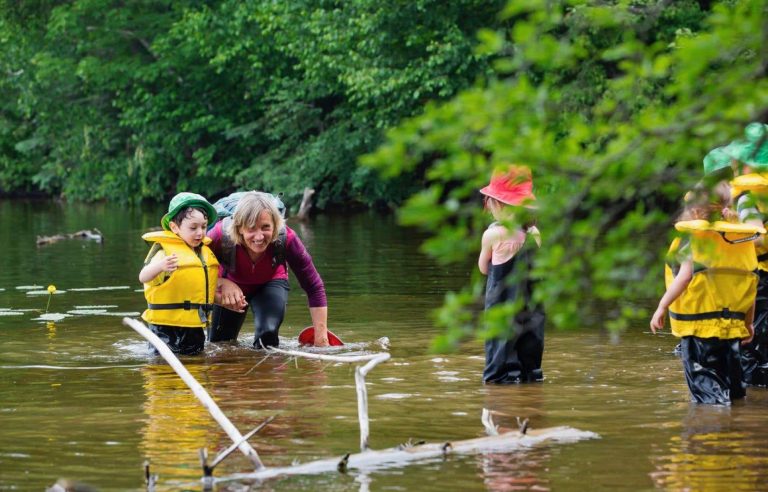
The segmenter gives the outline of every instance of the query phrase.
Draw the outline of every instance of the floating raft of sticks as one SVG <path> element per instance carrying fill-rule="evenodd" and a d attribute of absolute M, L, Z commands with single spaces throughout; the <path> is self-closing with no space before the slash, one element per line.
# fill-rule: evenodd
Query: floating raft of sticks
<path fill-rule="evenodd" d="M 242 435 L 221 411 L 213 400 L 162 341 L 141 322 L 125 317 L 122 322 L 131 327 L 154 345 L 162 356 L 185 382 L 234 443 L 229 448 L 220 454 L 209 464 L 206 449 L 201 449 L 201 462 L 204 474 L 203 480 L 205 491 L 218 482 L 245 481 L 260 481 L 281 476 L 318 474 L 332 472 L 345 472 L 350 469 L 369 470 L 404 466 L 416 461 L 453 454 L 477 454 L 491 452 L 508 452 L 533 446 L 545 442 L 566 443 L 589 439 L 600 438 L 597 434 L 564 426 L 539 429 L 528 429 L 528 419 L 518 424 L 520 429 L 499 434 L 497 426 L 493 424 L 491 412 L 484 409 L 481 420 L 488 436 L 451 442 L 406 444 L 383 450 L 372 450 L 368 448 L 369 427 L 365 375 L 378 364 L 387 361 L 390 357 L 389 353 L 343 356 L 319 354 L 273 348 L 268 348 L 269 352 L 287 356 L 348 363 L 366 363 L 356 367 L 355 373 L 360 429 L 360 452 L 286 467 L 268 467 L 263 464 L 256 450 L 246 441 L 271 421 L 272 416 L 246 435 Z M 237 448 L 254 464 L 254 472 L 240 473 L 218 478 L 213 477 L 214 468 Z"/>
<path fill-rule="evenodd" d="M 287 475 L 308 475 L 332 472 L 345 472 L 352 469 L 368 471 L 387 468 L 401 467 L 421 460 L 453 454 L 471 455 L 492 452 L 507 452 L 528 448 L 544 442 L 567 443 L 600 437 L 594 433 L 563 426 L 529 430 L 526 432 L 512 431 L 496 435 L 451 442 L 425 444 L 410 446 L 403 445 L 383 450 L 371 450 L 336 458 L 325 459 L 287 467 L 269 467 L 249 473 L 242 473 L 214 478 L 215 483 L 231 481 L 258 481 Z"/>

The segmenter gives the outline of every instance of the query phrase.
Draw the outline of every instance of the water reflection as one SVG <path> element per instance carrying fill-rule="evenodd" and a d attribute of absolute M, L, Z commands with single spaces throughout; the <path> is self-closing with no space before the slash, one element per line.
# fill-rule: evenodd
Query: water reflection
<path fill-rule="evenodd" d="M 544 361 L 547 378 L 543 384 L 520 386 L 483 386 L 480 381 L 484 358 L 482 344 L 474 340 L 448 356 L 426 355 L 431 338 L 437 334 L 428 313 L 468 276 L 473 266 L 439 266 L 418 255 L 419 233 L 397 227 L 389 216 L 321 216 L 297 230 L 310 249 L 329 290 L 329 325 L 356 351 L 378 351 L 377 338 L 390 337 L 392 359 L 368 375 L 371 447 L 379 450 L 409 441 L 453 441 L 482 436 L 481 408 L 491 408 L 501 428 L 517 428 L 517 417 L 529 418 L 531 429 L 565 425 L 599 433 L 603 439 L 570 444 L 546 444 L 523 451 L 441 459 L 395 469 L 285 478 L 252 487 L 280 490 L 495 490 L 507 488 L 582 490 L 588 486 L 578 477 L 589 477 L 590 489 L 631 490 L 699 488 L 760 489 L 766 480 L 768 390 L 750 389 L 746 401 L 725 410 L 689 406 L 678 359 L 670 355 L 675 339 L 643 335 L 644 326 L 612 338 L 597 322 L 577 333 L 548 332 Z M 84 481 L 106 491 L 144 490 L 141 463 L 148 457 L 165 490 L 200 489 L 199 448 L 206 446 L 213 457 L 231 442 L 175 373 L 162 362 L 148 362 L 145 341 L 113 316 L 143 310 L 145 302 L 135 278 L 147 251 L 140 234 L 156 224 L 164 209 L 126 209 L 108 204 L 51 206 L 0 201 L 0 232 L 9 238 L 0 272 L 0 360 L 0 489 L 42 490 L 62 476 Z M 246 329 L 240 343 L 207 348 L 204 355 L 184 361 L 242 434 L 276 413 L 276 420 L 250 440 L 268 467 L 338 456 L 360 449 L 353 368 L 312 362 L 269 357 L 250 349 L 252 328 Z M 102 245 L 65 241 L 29 253 L 36 235 L 98 227 L 107 239 Z M 289 342 L 309 322 L 302 290 L 294 285 L 281 335 Z M 27 295 L 28 290 L 42 290 L 51 282 L 68 292 L 53 298 L 50 310 L 71 315 L 50 325 L 36 319 L 45 309 L 46 297 Z M 236 451 L 216 469 L 216 477 L 248 470 L 251 463 Z M 241 490 L 250 484 L 232 484 L 231 490 Z"/>
<path fill-rule="evenodd" d="M 282 357 L 271 357 L 258 363 L 264 354 L 245 347 L 231 346 L 223 349 L 209 348 L 205 357 L 189 357 L 184 359 L 185 366 L 217 403 L 220 409 L 244 435 L 271 415 L 278 417 L 249 440 L 267 466 L 291 464 L 291 451 L 297 445 L 326 435 L 328 418 L 324 410 L 327 406 L 328 378 L 321 365 L 305 364 L 301 373 L 294 370 L 294 363 Z M 196 467 L 199 462 L 199 449 L 206 447 L 209 452 L 209 461 L 231 444 L 231 440 L 176 373 L 158 359 L 142 368 L 144 383 L 146 423 L 142 430 L 142 453 L 152 464 L 152 471 L 160 476 L 160 482 L 178 484 L 199 478 L 203 471 Z M 215 470 L 218 476 L 251 469 L 251 462 L 235 451 Z M 295 377 L 307 383 L 301 397 L 305 404 L 297 413 L 293 405 L 297 396 L 286 382 Z"/>
<path fill-rule="evenodd" d="M 738 417 L 742 405 L 728 406 L 702 405 L 691 404 L 683 421 L 680 433 L 671 437 L 666 450 L 661 448 L 653 459 L 656 469 L 650 474 L 656 485 L 667 490 L 697 490 L 706 491 L 731 490 L 762 490 L 768 478 L 768 456 L 758 450 L 764 446 L 764 436 L 757 436 L 744 428 Z"/>
<path fill-rule="evenodd" d="M 478 460 L 481 478 L 487 490 L 497 492 L 504 492 L 524 490 L 534 490 L 541 491 L 550 490 L 548 482 L 542 475 L 545 470 L 550 457 L 546 451 L 538 450 L 526 450 L 512 453 L 489 453 L 481 455 Z"/>
<path fill-rule="evenodd" d="M 160 364 L 148 364 L 141 369 L 145 399 L 143 409 L 146 416 L 146 422 L 141 431 L 141 454 L 150 461 L 152 472 L 160 476 L 164 483 L 181 479 L 187 480 L 196 474 L 189 468 L 199 462 L 198 449 L 205 447 L 210 448 L 213 443 L 209 432 L 211 417 L 187 386 L 168 365 Z M 206 367 L 202 365 L 187 362 L 186 367 L 198 381 L 205 380 Z M 198 469 L 196 475 L 201 477 L 202 471 Z"/>
<path fill-rule="evenodd" d="M 549 457 L 545 447 L 532 450 L 526 450 L 509 453 L 486 453 L 479 456 L 478 463 L 481 472 L 480 477 L 488 490 L 504 492 L 522 490 L 549 490 L 548 480 L 539 475 L 545 470 Z M 529 428 L 544 427 L 543 417 L 545 410 L 543 384 L 536 383 L 532 384 L 508 385 L 486 385 L 484 397 L 485 407 L 490 411 L 499 433 L 517 430 L 526 419 Z"/>

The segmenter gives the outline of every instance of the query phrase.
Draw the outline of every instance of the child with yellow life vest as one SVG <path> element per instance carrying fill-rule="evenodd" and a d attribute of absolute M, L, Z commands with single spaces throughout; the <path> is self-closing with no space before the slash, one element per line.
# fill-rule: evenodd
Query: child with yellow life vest
<path fill-rule="evenodd" d="M 737 212 L 741 222 L 763 227 L 768 219 L 768 126 L 762 123 L 754 122 L 746 126 L 743 137 L 730 143 L 722 149 L 733 161 L 738 163 L 746 174 L 736 177 L 731 183 L 732 196 L 737 205 Z M 741 360 L 744 382 L 749 385 L 760 386 L 768 386 L 768 245 L 762 237 L 756 241 L 756 250 L 758 265 L 758 283 L 755 307 L 753 340 L 741 347 Z"/>
<path fill-rule="evenodd" d="M 178 194 L 170 201 L 168 212 L 161 220 L 163 231 L 144 234 L 142 238 L 152 245 L 138 278 L 144 285 L 144 292 L 148 305 L 142 316 L 154 333 L 169 346 L 174 353 L 185 355 L 196 355 L 204 349 L 205 331 L 216 293 L 219 263 L 208 245 L 210 241 L 206 234 L 209 221 L 215 221 L 217 216 L 216 210 L 204 197 L 193 193 L 184 192 Z"/>
<path fill-rule="evenodd" d="M 698 187 L 686 196 L 686 206 L 681 219 L 674 227 L 685 236 L 673 243 L 671 250 L 674 277 L 667 275 L 667 289 L 651 319 L 650 326 L 653 333 L 662 328 L 668 310 L 672 334 L 681 338 L 681 354 L 686 379 L 692 400 L 698 403 L 725 404 L 745 396 L 739 353 L 740 342 L 750 340 L 753 333 L 752 323 L 757 282 L 754 239 L 765 233 L 765 229 L 753 225 L 730 222 L 730 191 L 727 183 L 720 183 L 713 188 Z"/>

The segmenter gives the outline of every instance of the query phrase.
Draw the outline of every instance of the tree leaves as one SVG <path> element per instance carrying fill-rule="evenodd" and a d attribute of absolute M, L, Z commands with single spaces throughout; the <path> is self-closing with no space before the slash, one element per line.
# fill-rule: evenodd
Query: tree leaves
<path fill-rule="evenodd" d="M 584 326 L 594 320 L 601 326 L 622 330 L 646 314 L 641 305 L 662 292 L 661 259 L 668 235 L 667 228 L 683 192 L 701 177 L 701 159 L 710 149 L 737 137 L 746 122 L 768 115 L 765 72 L 766 1 L 718 3 L 707 13 L 695 2 L 646 2 L 509 2 L 503 13 L 514 22 L 503 40 L 498 30 L 481 32 L 483 54 L 497 53 L 496 76 L 442 104 L 428 106 L 423 115 L 407 121 L 388 133 L 385 145 L 361 161 L 390 177 L 426 165 L 427 188 L 408 201 L 400 214 L 403 221 L 432 231 L 424 250 L 441 261 L 465 262 L 478 252 L 480 234 L 490 219 L 482 213 L 476 191 L 486 183 L 493 168 L 515 162 L 532 167 L 539 204 L 539 223 L 544 241 L 533 273 L 540 283 L 535 297 L 545 305 L 551 321 L 558 327 Z M 467 323 L 484 333 L 498 333 L 507 315 L 474 316 L 483 279 L 475 275 L 472 286 L 457 296 L 449 296 L 435 319 L 447 329 L 442 350 L 468 334 Z M 458 199 L 461 207 L 448 206 Z"/>

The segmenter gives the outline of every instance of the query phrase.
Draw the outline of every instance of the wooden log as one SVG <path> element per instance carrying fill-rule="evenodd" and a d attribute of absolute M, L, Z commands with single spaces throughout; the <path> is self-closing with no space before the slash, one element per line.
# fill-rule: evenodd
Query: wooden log
<path fill-rule="evenodd" d="M 36 243 L 39 246 L 49 244 L 56 242 L 60 240 L 66 239 L 66 236 L 59 234 L 52 236 L 37 236 Z"/>
<path fill-rule="evenodd" d="M 593 432 L 579 430 L 566 426 L 529 430 L 525 435 L 516 430 L 494 436 L 489 436 L 452 442 L 432 443 L 407 447 L 400 447 L 381 450 L 370 450 L 346 456 L 319 460 L 287 467 L 272 467 L 250 473 L 240 473 L 214 479 L 216 483 L 236 481 L 258 481 L 282 476 L 297 475 L 311 475 L 337 471 L 343 461 L 345 470 L 354 469 L 368 471 L 385 468 L 401 467 L 413 462 L 455 453 L 462 454 L 478 454 L 490 452 L 507 452 L 523 449 L 549 441 L 559 443 L 566 443 L 601 437 Z"/>
<path fill-rule="evenodd" d="M 38 246 L 50 244 L 61 240 L 68 239 L 82 238 L 83 239 L 92 240 L 101 243 L 103 242 L 103 236 L 100 230 L 95 228 L 92 230 L 83 230 L 67 234 L 58 234 L 51 236 L 37 236 L 36 243 Z"/>
<path fill-rule="evenodd" d="M 227 434 L 233 442 L 238 443 L 238 448 L 253 464 L 256 470 L 265 468 L 257 453 L 238 430 L 224 414 L 215 402 L 205 390 L 189 372 L 162 340 L 161 340 L 141 322 L 127 317 L 123 319 L 123 323 L 133 329 L 150 342 L 171 367 L 182 379 L 215 420 Z"/>
<path fill-rule="evenodd" d="M 99 229 L 94 228 L 93 230 L 83 230 L 68 234 L 68 238 L 80 238 L 97 241 L 98 242 L 103 242 L 103 235 Z"/>
<path fill-rule="evenodd" d="M 296 219 L 302 221 L 307 221 L 309 218 L 309 214 L 312 207 L 312 197 L 316 190 L 309 188 L 305 188 L 300 206 L 298 212 L 295 216 Z"/>

